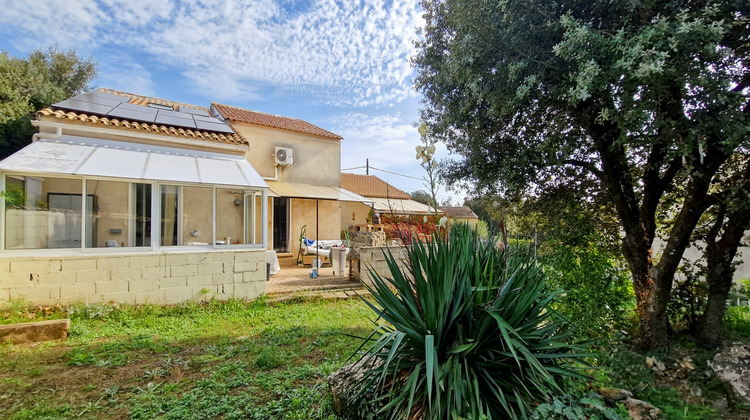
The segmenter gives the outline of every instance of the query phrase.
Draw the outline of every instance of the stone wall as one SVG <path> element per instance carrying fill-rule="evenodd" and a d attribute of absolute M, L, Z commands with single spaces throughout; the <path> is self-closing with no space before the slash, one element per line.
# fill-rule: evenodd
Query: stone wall
<path fill-rule="evenodd" d="M 85 301 L 96 301 L 126 303 L 137 303 L 172 304 L 194 299 L 227 299 L 231 297 L 253 300 L 266 292 L 266 250 L 215 250 L 211 251 L 178 251 L 116 255 L 85 255 L 54 257 L 0 257 L 0 302 L 10 299 L 22 298 L 34 304 L 67 303 Z"/>
<path fill-rule="evenodd" d="M 368 267 L 377 273 L 382 276 L 390 277 L 390 270 L 387 265 L 385 253 L 390 252 L 400 264 L 401 268 L 405 269 L 406 255 L 404 247 L 400 246 L 385 246 L 386 240 L 384 232 L 351 232 L 350 271 L 350 279 L 365 283 L 372 284 L 372 280 Z"/>

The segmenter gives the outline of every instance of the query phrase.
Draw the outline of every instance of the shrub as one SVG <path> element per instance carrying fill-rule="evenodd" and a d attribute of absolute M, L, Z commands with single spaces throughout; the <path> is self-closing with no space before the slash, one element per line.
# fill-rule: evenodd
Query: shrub
<path fill-rule="evenodd" d="M 483 241 L 467 226 L 455 225 L 449 236 L 436 235 L 428 242 L 416 242 L 407 249 L 410 265 L 403 273 L 392 255 L 386 254 L 391 276 L 385 278 L 370 270 L 374 285 L 369 287 L 374 302 L 367 302 L 371 309 L 387 323 L 378 325 L 371 337 L 374 342 L 362 359 L 371 366 L 358 383 L 358 396 L 374 393 L 374 400 L 381 404 L 380 414 L 404 418 L 515 418 L 528 415 L 532 402 L 540 402 L 558 390 L 562 378 L 578 376 L 570 363 L 585 355 L 576 353 L 580 347 L 565 342 L 570 332 L 551 306 L 555 295 L 547 292 L 541 267 L 515 253 L 502 251 L 493 240 Z"/>

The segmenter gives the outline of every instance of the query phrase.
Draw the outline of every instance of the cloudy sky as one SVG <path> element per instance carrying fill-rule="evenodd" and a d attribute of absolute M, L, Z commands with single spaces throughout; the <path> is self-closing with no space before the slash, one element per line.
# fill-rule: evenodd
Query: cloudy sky
<path fill-rule="evenodd" d="M 342 136 L 342 169 L 363 166 L 367 157 L 371 166 L 419 178 L 425 175 L 415 158 L 415 146 L 419 144 L 419 135 L 414 125 L 417 119 L 420 97 L 412 88 L 414 72 L 410 64 L 418 27 L 422 25 L 422 12 L 417 0 L 215 0 L 164 1 L 142 0 L 91 0 L 34 2 L 32 8 L 26 1 L 0 0 L 0 48 L 14 56 L 25 57 L 32 49 L 55 45 L 63 49 L 75 49 L 80 56 L 92 58 L 100 64 L 96 86 L 205 106 L 218 102 L 259 111 L 303 119 Z M 425 188 L 422 181 L 373 170 L 375 175 L 408 192 Z M 442 190 L 439 199 L 444 200 L 452 194 Z"/>

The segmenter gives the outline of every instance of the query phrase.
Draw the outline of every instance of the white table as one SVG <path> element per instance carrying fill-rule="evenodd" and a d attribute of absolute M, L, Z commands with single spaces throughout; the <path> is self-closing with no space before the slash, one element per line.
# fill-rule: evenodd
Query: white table
<path fill-rule="evenodd" d="M 280 272 L 280 267 L 276 252 L 275 250 L 267 250 L 267 263 L 270 264 L 270 273 L 271 275 L 276 274 L 279 270 Z"/>

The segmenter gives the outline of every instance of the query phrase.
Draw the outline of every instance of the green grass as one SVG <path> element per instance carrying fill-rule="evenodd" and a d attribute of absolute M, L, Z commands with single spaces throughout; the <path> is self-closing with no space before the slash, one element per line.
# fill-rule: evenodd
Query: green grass
<path fill-rule="evenodd" d="M 750 339 L 750 307 L 746 306 L 739 307 L 737 306 L 732 306 L 727 309 L 724 320 L 727 328 L 732 338 L 739 338 Z"/>
<path fill-rule="evenodd" d="M 157 417 L 171 419 L 235 418 L 262 419 L 335 419 L 326 381 L 327 375 L 342 366 L 359 346 L 362 340 L 351 336 L 364 336 L 369 332 L 372 314 L 360 300 L 332 301 L 315 300 L 291 304 L 244 303 L 239 301 L 183 304 L 175 307 L 137 306 L 77 305 L 65 314 L 72 318 L 70 337 L 64 342 L 26 346 L 0 345 L 0 418 L 20 419 L 115 418 L 149 419 Z"/>

